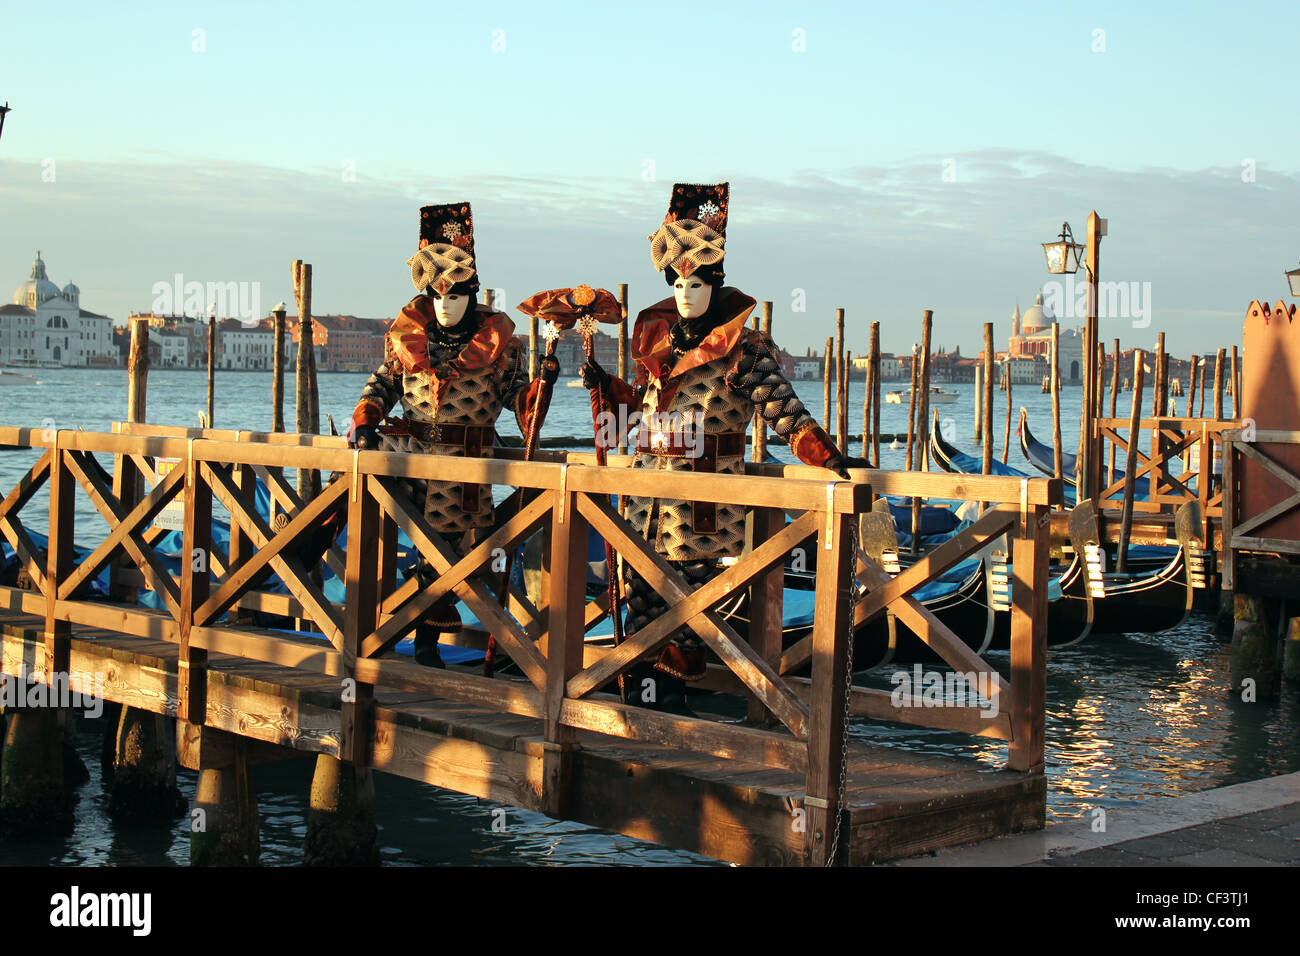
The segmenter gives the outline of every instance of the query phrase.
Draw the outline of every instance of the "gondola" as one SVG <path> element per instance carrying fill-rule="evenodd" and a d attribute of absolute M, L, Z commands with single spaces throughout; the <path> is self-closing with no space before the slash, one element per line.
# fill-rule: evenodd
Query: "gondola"
<path fill-rule="evenodd" d="M 1027 418 L 1027 409 L 1021 406 L 1018 431 L 1022 452 L 1027 461 L 1037 470 L 1048 477 L 1055 476 L 1054 448 L 1038 441 L 1029 429 Z M 1062 477 L 1064 485 L 1072 491 L 1076 490 L 1077 455 L 1062 450 Z M 1145 476 L 1134 480 L 1134 500 L 1146 500 L 1149 496 L 1149 481 Z M 1125 472 L 1119 467 L 1105 472 L 1112 483 L 1124 480 Z M 1123 497 L 1121 492 L 1116 492 L 1111 498 Z"/>
<path fill-rule="evenodd" d="M 1073 554 L 1070 562 L 1053 578 L 1059 585 L 1059 595 L 1049 602 L 1049 644 L 1061 644 L 1052 637 L 1061 627 L 1069 631 L 1081 616 L 1089 623 L 1084 633 L 1065 643 L 1075 643 L 1088 633 L 1151 633 L 1179 626 L 1190 612 L 1193 597 L 1192 574 L 1185 561 L 1188 549 L 1197 545 L 1192 539 L 1196 525 L 1189 510 L 1195 503 L 1184 506 L 1175 523 L 1180 545 L 1172 547 L 1129 547 L 1129 571 L 1122 574 L 1105 569 L 1114 559 L 1113 552 L 1102 548 L 1091 501 L 1086 500 L 1072 507 L 1069 528 Z M 931 435 L 932 458 L 945 470 L 978 474 L 979 462 L 948 444 L 936 428 Z M 1004 631 L 1000 622 L 995 633 L 995 648 Z M 1004 470 L 1015 474 L 1015 469 L 1000 466 Z"/>

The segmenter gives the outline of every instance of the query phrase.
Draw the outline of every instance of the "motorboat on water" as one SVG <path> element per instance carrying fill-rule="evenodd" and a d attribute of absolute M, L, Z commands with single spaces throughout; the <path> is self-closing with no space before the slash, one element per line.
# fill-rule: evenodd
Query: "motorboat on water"
<path fill-rule="evenodd" d="M 960 398 L 958 393 L 944 390 L 941 386 L 934 385 L 930 388 L 928 399 L 931 405 L 953 404 Z M 896 390 L 888 392 L 885 397 L 885 403 L 890 404 L 903 404 L 905 400 L 910 402 L 911 390 Z"/>

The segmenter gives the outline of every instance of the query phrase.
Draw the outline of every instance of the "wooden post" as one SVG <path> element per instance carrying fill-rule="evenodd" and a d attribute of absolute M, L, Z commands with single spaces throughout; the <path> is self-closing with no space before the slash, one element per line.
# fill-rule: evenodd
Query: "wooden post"
<path fill-rule="evenodd" d="M 1205 397 L 1207 392 L 1206 381 L 1208 370 L 1206 365 L 1202 363 L 1200 373 L 1200 402 L 1197 417 L 1204 418 Z"/>
<path fill-rule="evenodd" d="M 929 412 L 930 408 L 929 393 L 931 378 L 931 360 L 932 310 L 923 310 L 923 320 L 921 362 L 921 378 L 919 382 L 919 413 L 917 423 L 917 432 L 921 465 L 921 470 L 929 471 L 929 453 L 928 442 L 930 431 Z"/>
<path fill-rule="evenodd" d="M 130 321 L 131 342 L 128 363 L 127 422 L 143 423 L 146 418 L 146 402 L 149 365 L 149 327 L 147 319 L 137 318 Z M 138 504 L 143 494 L 143 476 L 131 458 L 119 455 L 115 457 L 113 492 L 128 512 Z M 129 555 L 123 553 L 110 564 L 110 594 L 114 601 L 136 604 L 138 590 L 133 586 L 122 584 L 118 579 L 121 570 L 135 567 Z"/>
<path fill-rule="evenodd" d="M 1223 395 L 1224 381 L 1223 374 L 1224 370 L 1225 348 L 1218 348 L 1216 356 L 1214 379 L 1214 417 L 1218 420 L 1223 420 Z"/>
<path fill-rule="evenodd" d="M 1153 417 L 1162 417 L 1166 414 L 1167 398 L 1167 380 L 1165 342 L 1165 332 L 1160 332 L 1157 337 L 1156 354 L 1152 395 L 1153 401 Z"/>
<path fill-rule="evenodd" d="M 1030 506 L 1023 516 L 1022 531 L 1013 538 L 1011 647 L 1010 652 L 1012 700 L 1010 713 L 1013 736 L 1008 752 L 1008 769 L 1041 774 L 1044 764 L 1048 589 L 1050 530 L 1045 524 L 1046 510 L 1043 506 Z"/>
<path fill-rule="evenodd" d="M 1136 468 L 1137 464 L 1138 439 L 1140 430 L 1141 402 L 1144 374 L 1143 352 L 1139 349 L 1134 349 L 1132 404 L 1127 444 L 1126 467 L 1119 548 L 1116 568 L 1118 572 L 1123 573 L 1127 571 L 1128 544 L 1131 531 Z M 1154 475 L 1150 480 L 1154 483 Z"/>
<path fill-rule="evenodd" d="M 347 763 L 330 754 L 318 754 L 311 784 L 306 834 L 303 846 L 305 866 L 379 866 L 380 859 L 374 815 L 375 797 L 373 774 L 370 769 Z"/>
<path fill-rule="evenodd" d="M 754 444 L 754 461 L 761 462 L 766 459 L 766 423 L 761 414 L 756 414 L 755 419 Z M 771 332 L 773 303 L 769 300 L 762 302 L 760 331 L 770 338 Z"/>
<path fill-rule="evenodd" d="M 983 384 L 984 368 L 983 364 L 976 364 L 975 369 L 975 385 L 974 436 L 973 443 L 980 444 L 984 441 L 983 428 L 983 412 L 984 390 Z"/>
<path fill-rule="evenodd" d="M 209 314 L 208 341 L 208 369 L 207 392 L 207 429 L 215 428 L 214 407 L 215 378 L 214 373 L 216 361 L 216 351 L 217 343 L 215 310 Z"/>
<path fill-rule="evenodd" d="M 202 820 L 202 828 L 191 825 L 190 848 L 190 866 L 256 866 L 260 851 L 259 818 L 248 753 L 249 741 L 241 736 L 207 727 L 181 722 L 178 726 L 178 737 L 183 734 L 200 739 L 198 777 L 191 817 L 195 824 Z"/>
<path fill-rule="evenodd" d="M 618 377 L 624 381 L 628 381 L 630 377 L 629 330 L 628 326 L 629 316 L 628 283 L 620 283 L 618 289 L 620 308 L 620 322 L 618 332 Z M 617 453 L 621 455 L 627 452 L 627 436 L 622 430 L 618 430 Z"/>
<path fill-rule="evenodd" d="M 1050 372 L 1052 405 L 1054 458 L 1054 477 L 1063 478 L 1060 396 L 1059 344 L 1059 324 L 1054 322 L 1052 326 L 1051 349 L 1051 368 Z"/>
<path fill-rule="evenodd" d="M 863 458 L 870 461 L 875 468 L 879 468 L 879 441 L 878 426 L 873 416 L 878 419 L 879 410 L 880 372 L 880 361 L 879 321 L 873 321 L 870 326 L 870 340 L 866 388 L 864 399 Z M 867 435 L 871 435 L 870 452 L 868 451 Z"/>
<path fill-rule="evenodd" d="M 209 597 L 212 518 L 212 489 L 202 477 L 201 469 L 193 457 L 187 455 L 181 464 L 186 468 L 183 543 L 181 569 L 181 588 L 178 667 L 178 719 L 200 725 L 206 722 L 207 650 L 191 646 L 192 628 L 202 622 L 196 622 L 196 612 Z"/>
<path fill-rule="evenodd" d="M 1190 357 L 1189 378 L 1189 397 L 1187 407 L 1187 417 L 1191 418 L 1196 416 L 1196 403 L 1199 357 L 1195 353 Z"/>
<path fill-rule="evenodd" d="M 873 463 L 876 468 L 880 468 L 880 424 L 882 393 L 882 361 L 879 344 L 879 322 L 872 322 L 872 340 L 874 344 L 875 359 L 872 404 Z"/>
<path fill-rule="evenodd" d="M 283 433 L 285 429 L 283 413 L 284 393 L 284 383 L 283 379 L 285 360 L 284 340 L 286 321 L 286 313 L 284 309 L 278 308 L 273 312 L 274 320 L 273 326 L 275 339 L 273 345 L 273 432 Z"/>
<path fill-rule="evenodd" d="M 1121 356 L 1120 340 L 1115 337 L 1113 348 L 1113 365 L 1109 413 L 1109 417 L 1113 420 L 1117 413 L 1117 403 L 1119 391 L 1119 368 Z M 1106 484 L 1108 488 L 1113 482 L 1116 449 L 1114 443 L 1110 442 L 1109 449 L 1108 473 Z"/>
<path fill-rule="evenodd" d="M 916 431 L 916 424 L 915 420 L 918 400 L 920 361 L 919 348 L 914 348 L 912 357 L 911 380 L 911 389 L 909 403 L 907 441 L 905 469 L 910 471 L 913 467 L 914 457 L 914 439 Z"/>
<path fill-rule="evenodd" d="M 1001 460 L 1003 464 L 1007 464 L 1009 449 L 1009 439 L 1011 427 L 1013 404 L 1012 360 L 1009 355 L 1006 361 L 1005 376 L 1006 406 L 1006 414 L 1004 434 L 1004 446 Z"/>
<path fill-rule="evenodd" d="M 837 446 L 843 453 L 847 454 L 847 432 L 848 358 L 846 354 L 844 338 L 845 312 L 844 308 L 836 308 L 836 338 L 837 402 L 836 428 Z"/>
<path fill-rule="evenodd" d="M 369 476 L 354 473 L 345 479 L 352 483 L 348 496 L 348 503 L 342 660 L 344 677 L 352 679 L 354 690 L 351 701 L 345 700 L 341 707 L 340 758 L 358 767 L 368 766 L 370 761 L 369 747 L 372 735 L 374 687 L 356 680 L 356 666 L 363 640 L 377 627 L 379 616 L 379 577 L 373 572 L 380 564 L 380 510 L 371 488 Z"/>
<path fill-rule="evenodd" d="M 1079 496 L 1093 497 L 1097 492 L 1096 486 L 1100 474 L 1098 446 L 1093 421 L 1097 404 L 1094 387 L 1096 378 L 1092 366 L 1095 361 L 1098 336 L 1098 296 L 1100 239 L 1107 234 L 1106 222 L 1092 209 L 1087 220 L 1086 252 L 1088 277 L 1088 314 L 1085 328 L 1083 413 L 1081 423 L 1080 457 L 1078 471 Z"/>
<path fill-rule="evenodd" d="M 1240 418 L 1240 406 L 1238 396 L 1241 382 L 1239 365 L 1238 364 L 1238 346 L 1234 344 L 1231 351 L 1231 379 L 1233 418 L 1235 420 Z"/>
<path fill-rule="evenodd" d="M 840 811 L 838 784 L 844 741 L 845 699 L 848 682 L 847 653 L 850 634 L 848 618 L 848 591 L 852 581 L 852 556 L 847 545 L 855 516 L 836 513 L 828 524 L 834 539 L 829 550 L 825 548 L 828 529 L 824 527 L 816 538 L 819 556 L 815 596 L 815 624 L 813 633 L 812 682 L 809 712 L 808 755 L 805 808 L 807 812 L 804 849 L 805 862 L 815 866 L 847 862 L 851 837 L 848 819 L 841 821 L 836 859 L 830 858 Z"/>
<path fill-rule="evenodd" d="M 992 429 L 993 377 L 994 373 L 993 352 L 993 323 L 984 323 L 984 341 L 985 353 L 984 366 L 983 421 L 983 432 L 987 437 L 983 447 L 982 468 L 983 474 L 992 474 L 992 468 L 994 443 Z"/>
<path fill-rule="evenodd" d="M 784 566 L 776 563 L 769 571 L 756 577 L 749 586 L 750 606 L 749 643 L 759 654 L 776 668 L 782 652 L 782 635 Z M 786 523 L 785 512 L 778 508 L 754 508 L 752 546 L 758 547 L 783 529 Z M 757 696 L 748 695 L 747 718 L 754 723 L 768 723 L 773 719 Z"/>
<path fill-rule="evenodd" d="M 296 367 L 296 427 L 299 434 L 314 434 L 310 404 L 311 400 L 311 368 L 314 351 L 311 311 L 311 265 L 295 259 L 291 267 L 294 294 L 298 309 L 300 333 Z M 312 498 L 312 471 L 308 469 L 298 469 L 298 492 L 304 504 Z"/>
<path fill-rule="evenodd" d="M 543 579 L 548 589 L 548 630 L 545 636 L 546 676 L 543 698 L 543 745 L 541 795 L 543 813 L 557 817 L 567 816 L 573 765 L 573 751 L 577 745 L 577 731 L 561 722 L 567 680 L 582 669 L 584 646 L 584 618 L 587 559 L 588 521 L 578 508 L 578 494 L 566 489 L 555 492 L 552 511 L 550 551 Z"/>
<path fill-rule="evenodd" d="M 832 419 L 833 405 L 831 389 L 833 354 L 833 337 L 826 338 L 824 369 L 824 387 L 823 391 L 824 405 L 824 430 L 829 434 L 833 431 Z"/>

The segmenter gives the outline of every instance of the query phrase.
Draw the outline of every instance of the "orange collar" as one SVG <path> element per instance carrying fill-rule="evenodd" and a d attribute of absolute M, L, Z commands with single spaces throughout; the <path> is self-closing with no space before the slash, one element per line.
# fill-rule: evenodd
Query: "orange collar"
<path fill-rule="evenodd" d="M 428 352 L 428 327 L 436 321 L 432 296 L 420 295 L 412 299 L 390 326 L 388 336 L 393 352 L 407 373 L 430 371 Z M 515 325 L 505 314 L 493 311 L 481 303 L 476 310 L 482 326 L 453 362 L 462 371 L 475 371 L 493 365 L 512 340 Z"/>
<path fill-rule="evenodd" d="M 719 305 L 726 319 L 709 332 L 698 346 L 682 355 L 675 364 L 669 365 L 673 357 L 669 334 L 672 324 L 680 319 L 674 297 L 669 297 L 642 311 L 638 316 L 633 330 L 632 353 L 634 359 L 644 367 L 651 378 L 660 381 L 674 377 L 728 354 L 737 342 L 756 303 L 754 299 L 733 288 L 724 287 L 716 293 L 723 297 Z"/>

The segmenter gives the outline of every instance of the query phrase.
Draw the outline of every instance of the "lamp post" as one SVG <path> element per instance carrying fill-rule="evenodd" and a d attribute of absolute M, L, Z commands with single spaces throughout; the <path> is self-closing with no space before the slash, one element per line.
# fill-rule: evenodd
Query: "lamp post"
<path fill-rule="evenodd" d="M 1293 297 L 1300 297 L 1300 267 L 1286 272 L 1285 274 L 1289 284 L 1291 293 Z"/>
<path fill-rule="evenodd" d="M 1093 433 L 1093 420 L 1098 410 L 1096 406 L 1098 392 L 1095 369 L 1097 342 L 1099 247 L 1100 239 L 1107 234 L 1107 220 L 1103 219 L 1093 209 L 1088 216 L 1086 244 L 1075 243 L 1068 222 L 1064 223 L 1058 240 L 1042 244 L 1049 272 L 1053 274 L 1074 274 L 1082 264 L 1087 274 L 1087 315 L 1083 348 L 1083 393 L 1078 481 L 1087 497 L 1096 494 L 1099 475 L 1096 437 Z"/>
<path fill-rule="evenodd" d="M 0 137 L 2 135 L 5 117 L 7 113 L 11 111 L 11 110 L 6 101 L 5 105 L 0 107 Z"/>

